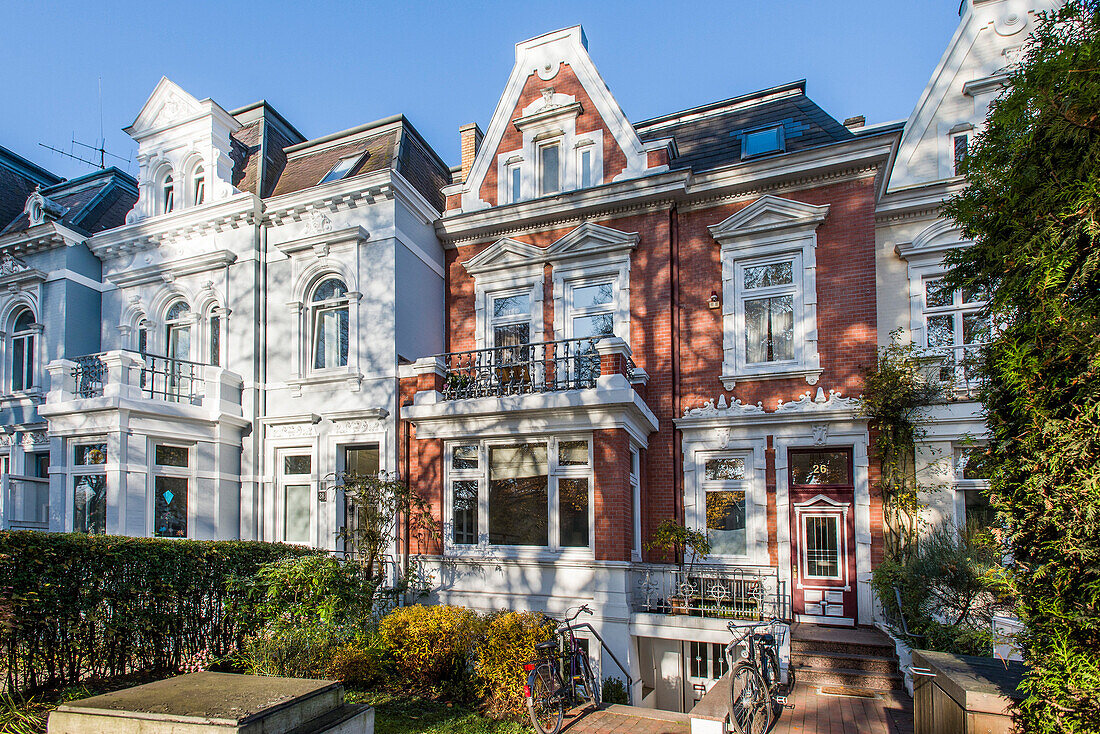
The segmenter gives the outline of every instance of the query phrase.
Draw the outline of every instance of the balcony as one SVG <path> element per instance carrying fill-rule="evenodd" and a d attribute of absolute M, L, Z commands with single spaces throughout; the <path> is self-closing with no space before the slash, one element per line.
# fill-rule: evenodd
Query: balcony
<path fill-rule="evenodd" d="M 609 359 L 606 366 L 598 346 L 601 339 L 577 338 L 442 354 L 438 358 L 442 363 L 442 399 L 450 400 L 532 394 L 594 388 L 605 368 L 612 369 Z M 635 365 L 628 355 L 614 355 L 623 357 L 624 374 L 630 379 L 634 375 Z"/>
<path fill-rule="evenodd" d="M 49 525 L 49 480 L 44 478 L 7 474 L 2 474 L 0 478 L 0 513 L 3 529 L 10 530 L 47 530 Z"/>
<path fill-rule="evenodd" d="M 45 417 L 85 410 L 100 410 L 112 408 L 151 409 L 152 404 L 165 405 L 154 412 L 177 414 L 181 417 L 214 413 L 241 416 L 241 398 L 242 380 L 238 375 L 220 367 L 122 350 L 80 356 L 73 360 L 57 360 L 46 366 L 50 376 L 50 389 L 39 413 Z M 168 409 L 166 404 L 175 404 L 176 408 Z"/>
<path fill-rule="evenodd" d="M 790 619 L 791 611 L 785 582 L 779 579 L 777 567 L 744 568 L 728 566 L 695 567 L 689 571 L 654 565 L 644 565 L 635 569 L 633 608 L 638 613 L 677 615 L 716 619 L 764 620 L 773 618 Z"/>

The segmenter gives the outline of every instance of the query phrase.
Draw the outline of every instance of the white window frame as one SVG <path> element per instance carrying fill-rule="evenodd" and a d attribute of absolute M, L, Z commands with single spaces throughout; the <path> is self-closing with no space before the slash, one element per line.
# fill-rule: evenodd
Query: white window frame
<path fill-rule="evenodd" d="M 944 279 L 946 273 L 928 273 L 921 276 L 920 283 L 920 296 L 922 316 L 923 345 L 929 352 L 942 353 L 946 356 L 950 352 L 957 367 L 955 378 L 956 382 L 966 382 L 965 368 L 962 361 L 968 350 L 979 349 L 990 342 L 966 342 L 964 335 L 964 320 L 966 315 L 980 314 L 988 307 L 988 300 L 965 302 L 961 288 L 952 289 L 952 303 L 946 306 L 929 306 L 927 299 L 927 290 L 929 282 Z M 947 346 L 929 346 L 930 331 L 928 325 L 929 319 L 937 316 L 950 316 L 952 320 L 952 343 Z M 990 335 L 992 338 L 993 326 L 990 322 Z"/>
<path fill-rule="evenodd" d="M 195 353 L 196 322 L 194 312 L 189 304 L 184 298 L 173 298 L 166 304 L 164 314 L 164 354 L 167 358 L 171 358 L 192 361 Z M 186 328 L 188 332 L 188 349 L 186 355 L 172 355 L 172 333 L 176 330 L 181 330 Z M 186 315 L 171 320 L 168 316 L 168 312 L 177 304 L 182 304 L 186 309 Z"/>
<path fill-rule="evenodd" d="M 593 437 L 590 433 L 535 436 L 520 435 L 497 438 L 448 440 L 444 448 L 444 555 L 475 555 L 483 558 L 486 554 L 522 558 L 556 558 L 571 557 L 590 559 L 594 557 L 595 532 L 595 478 Z M 512 445 L 520 443 L 544 443 L 548 448 L 548 517 L 546 546 L 520 546 L 489 544 L 489 451 L 491 447 Z M 560 546 L 559 492 L 558 481 L 566 478 L 583 478 L 588 480 L 588 547 Z M 478 483 L 477 544 L 454 544 L 453 539 L 453 481 L 476 479 Z M 588 441 L 588 466 L 559 466 L 559 443 L 580 440 Z M 454 470 L 453 465 L 454 446 L 478 445 L 479 468 L 475 470 Z"/>
<path fill-rule="evenodd" d="M 739 381 L 802 377 L 811 385 L 816 385 L 822 372 L 818 349 L 816 261 L 816 229 L 828 214 L 828 205 L 816 206 L 767 195 L 708 229 L 720 245 L 722 266 L 723 364 L 721 379 L 725 388 L 731 391 Z M 794 311 L 794 359 L 781 362 L 748 364 L 746 358 L 743 304 L 743 275 L 745 267 L 790 259 L 794 262 L 793 279 L 797 294 Z"/>
<path fill-rule="evenodd" d="M 182 539 L 190 539 L 194 537 L 196 518 L 196 510 L 194 506 L 197 483 L 196 478 L 196 457 L 195 445 L 181 442 L 177 440 L 150 437 L 147 444 L 148 448 L 147 464 L 148 468 L 147 501 L 147 536 L 171 539 L 175 536 L 156 536 L 156 477 L 184 478 L 187 483 L 187 503 L 186 532 Z M 188 457 L 188 467 L 163 466 L 156 463 L 156 449 L 157 445 L 185 449 Z"/>
<path fill-rule="evenodd" d="M 499 290 L 487 293 L 487 302 L 486 307 L 487 325 L 485 337 L 486 347 L 499 347 L 495 342 L 495 329 L 499 326 L 528 325 L 528 344 L 533 343 L 534 323 L 535 319 L 533 299 L 528 289 L 522 288 Z M 498 317 L 494 315 L 494 300 L 514 296 L 527 296 L 529 309 L 526 319 L 520 316 L 504 316 Z"/>
<path fill-rule="evenodd" d="M 763 526 L 766 535 L 766 489 L 757 486 L 753 450 L 697 451 L 695 455 L 696 466 L 695 473 L 698 484 L 698 493 L 693 527 L 707 535 L 706 502 L 708 492 L 717 491 L 743 492 L 745 499 L 745 525 L 746 551 L 744 555 L 724 554 L 713 552 L 707 556 L 726 562 L 749 564 L 759 563 L 761 558 L 767 556 L 767 545 L 759 547 L 760 530 Z M 744 463 L 744 478 L 739 480 L 707 480 L 705 471 L 706 461 L 716 459 L 741 459 Z"/>
<path fill-rule="evenodd" d="M 799 541 L 800 557 L 800 576 L 804 586 L 813 586 L 813 582 L 823 582 L 828 581 L 845 582 L 847 591 L 847 568 L 848 564 L 847 549 L 846 512 L 836 509 L 819 507 L 806 508 L 799 511 L 799 527 L 800 537 Z M 837 533 L 837 574 L 833 576 L 817 576 L 809 574 L 807 539 L 808 535 L 807 520 L 812 519 L 827 518 L 835 521 Z"/>
<path fill-rule="evenodd" d="M 539 197 L 560 194 L 567 190 L 564 185 L 566 162 L 563 136 L 539 141 L 537 148 L 537 154 L 536 183 Z M 545 167 L 543 159 L 545 151 L 551 148 L 557 148 L 557 188 L 551 190 L 544 188 L 544 179 Z"/>
<path fill-rule="evenodd" d="M 522 170 L 522 199 L 561 194 L 580 189 L 582 179 L 579 166 L 580 155 L 574 152 L 579 148 L 588 147 L 591 151 L 590 186 L 598 186 L 604 183 L 603 168 L 603 130 L 580 133 L 576 132 L 576 119 L 582 109 L 573 96 L 551 92 L 548 98 L 540 97 L 523 109 L 519 118 L 512 122 L 522 134 L 521 148 L 499 152 L 496 157 L 497 177 L 497 203 L 517 203 L 510 195 L 511 178 L 506 175 L 508 167 L 518 162 Z M 540 147 L 556 143 L 560 145 L 559 158 L 559 189 L 555 192 L 544 192 L 542 188 Z"/>
<path fill-rule="evenodd" d="M 7 364 L 6 393 L 11 394 L 33 393 L 41 390 L 41 377 L 42 369 L 41 358 L 42 336 L 44 332 L 44 325 L 40 323 L 34 309 L 25 304 L 20 304 L 11 311 L 10 320 L 10 335 L 7 341 Z M 24 378 L 24 385 L 16 390 L 14 384 L 16 375 L 15 354 L 15 344 L 18 339 L 24 342 L 24 354 L 23 363 L 20 367 Z M 14 331 L 17 318 L 25 311 L 31 315 L 32 323 L 27 330 L 19 332 Z M 27 359 L 31 359 L 31 369 L 27 370 Z M 27 383 L 28 376 L 30 384 Z"/>
<path fill-rule="evenodd" d="M 347 372 L 352 362 L 352 352 L 355 346 L 351 315 L 351 294 L 346 279 L 336 274 L 326 274 L 316 279 L 308 292 L 307 309 L 308 336 L 307 357 L 307 374 L 326 374 Z M 316 366 L 319 333 L 320 315 L 325 312 L 336 312 L 341 309 L 346 311 L 348 354 L 344 364 L 321 367 Z M 343 295 L 316 302 L 314 296 L 319 288 L 330 280 L 337 280 L 344 286 Z"/>
<path fill-rule="evenodd" d="M 519 156 L 515 156 L 504 165 L 505 187 L 508 197 L 501 199 L 505 203 L 516 203 L 521 201 L 525 198 L 524 193 L 525 188 L 524 183 L 523 159 Z M 518 175 L 518 181 L 514 180 Z"/>
<path fill-rule="evenodd" d="M 66 512 L 69 516 L 68 528 L 73 532 L 77 532 L 75 525 L 75 488 L 80 477 L 90 475 L 100 475 L 104 476 L 105 500 L 105 511 L 104 516 L 105 534 L 110 532 L 110 489 L 108 485 L 107 468 L 111 461 L 110 442 L 106 436 L 92 436 L 66 441 L 67 459 L 65 463 L 69 468 L 66 484 L 68 501 Z M 92 464 L 80 465 L 75 462 L 77 447 L 103 444 L 105 453 L 105 460 L 103 464 Z"/>
<path fill-rule="evenodd" d="M 279 446 L 274 449 L 275 464 L 274 469 L 275 481 L 276 541 L 291 544 L 313 547 L 318 547 L 319 508 L 317 499 L 319 486 L 318 459 L 313 446 Z M 286 525 L 286 485 L 308 485 L 310 511 L 308 536 L 305 541 L 287 540 Z M 307 456 L 310 460 L 310 474 L 286 474 L 285 469 L 285 459 L 289 456 Z"/>
<path fill-rule="evenodd" d="M 953 479 L 955 523 L 958 528 L 962 529 L 966 523 L 966 492 L 988 492 L 990 485 L 989 479 L 965 479 L 959 467 L 961 454 L 966 451 L 975 449 L 980 450 L 987 448 L 987 444 L 983 442 L 956 442 L 952 444 L 951 465 L 951 475 Z"/>
<path fill-rule="evenodd" d="M 594 146 L 590 140 L 582 140 L 575 144 L 576 158 L 576 188 L 580 189 L 589 188 L 595 185 L 597 175 L 594 164 L 595 156 Z"/>
<path fill-rule="evenodd" d="M 798 368 L 806 361 L 803 352 L 806 344 L 805 319 L 799 317 L 805 312 L 805 297 L 800 275 L 803 271 L 801 252 L 784 254 L 735 262 L 734 297 L 733 310 L 736 324 L 735 329 L 742 335 L 734 346 L 735 362 L 740 373 L 760 372 L 765 373 Z M 792 324 L 792 358 L 750 363 L 748 359 L 747 338 L 746 302 L 786 296 L 792 296 Z M 745 272 L 750 268 L 785 263 L 791 264 L 792 282 L 784 285 L 747 289 L 744 285 Z"/>
<path fill-rule="evenodd" d="M 529 338 L 531 344 L 543 342 L 543 287 L 542 264 L 536 266 L 525 266 L 514 272 L 506 271 L 490 276 L 475 276 L 475 317 L 476 329 L 475 340 L 477 349 L 494 347 L 493 328 L 493 299 L 507 295 L 528 294 L 531 308 Z"/>

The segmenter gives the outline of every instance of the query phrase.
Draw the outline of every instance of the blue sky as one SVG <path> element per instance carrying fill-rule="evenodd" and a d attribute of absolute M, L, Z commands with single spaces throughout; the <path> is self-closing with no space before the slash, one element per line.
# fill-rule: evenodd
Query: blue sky
<path fill-rule="evenodd" d="M 99 81 L 102 77 L 102 125 L 108 150 L 130 158 L 137 147 L 120 129 L 131 123 L 162 74 L 200 98 L 210 97 L 230 110 L 264 97 L 307 137 L 317 137 L 402 111 L 449 165 L 458 162 L 458 126 L 474 120 L 485 128 L 513 63 L 515 42 L 561 27 L 583 24 L 595 63 L 629 118 L 635 121 L 806 77 L 808 95 L 838 119 L 863 113 L 870 123 L 907 118 L 958 22 L 958 0 L 834 0 L 691 2 L 588 2 L 520 3 L 498 2 L 246 2 L 122 2 L 5 0 L 0 18 L 0 45 L 8 62 L 1 82 L 0 144 L 68 178 L 92 170 L 38 146 L 40 142 L 68 149 L 71 138 L 93 143 L 100 134 Z"/>

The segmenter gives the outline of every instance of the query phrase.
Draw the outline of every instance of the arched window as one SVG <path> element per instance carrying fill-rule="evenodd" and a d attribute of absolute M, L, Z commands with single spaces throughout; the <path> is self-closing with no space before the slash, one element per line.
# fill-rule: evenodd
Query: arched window
<path fill-rule="evenodd" d="M 141 319 L 137 326 L 137 337 L 136 341 L 137 351 L 144 356 L 148 351 L 149 329 L 149 322 L 145 319 Z"/>
<path fill-rule="evenodd" d="M 221 311 L 215 306 L 210 312 L 208 319 L 208 364 L 215 366 L 221 366 Z"/>
<path fill-rule="evenodd" d="M 174 210 L 174 180 L 172 175 L 168 174 L 165 178 L 162 187 L 163 213 L 168 213 Z"/>
<path fill-rule="evenodd" d="M 193 182 L 192 186 L 193 200 L 194 205 L 200 205 L 204 203 L 205 197 L 205 177 L 203 167 L 200 165 L 194 169 L 192 180 Z"/>
<path fill-rule="evenodd" d="M 190 310 L 188 304 L 182 300 L 177 300 L 170 305 L 165 315 L 167 358 L 190 360 L 190 339 L 191 329 Z"/>
<path fill-rule="evenodd" d="M 323 280 L 315 289 L 311 299 L 311 321 L 313 332 L 312 348 L 313 356 L 313 368 L 319 370 L 328 369 L 347 365 L 349 340 L 349 304 L 346 285 L 336 277 Z"/>
<path fill-rule="evenodd" d="M 36 326 L 34 316 L 29 308 L 23 308 L 14 315 L 13 322 L 11 344 L 12 363 L 11 368 L 12 381 L 11 386 L 13 391 L 27 390 L 34 387 Z"/>

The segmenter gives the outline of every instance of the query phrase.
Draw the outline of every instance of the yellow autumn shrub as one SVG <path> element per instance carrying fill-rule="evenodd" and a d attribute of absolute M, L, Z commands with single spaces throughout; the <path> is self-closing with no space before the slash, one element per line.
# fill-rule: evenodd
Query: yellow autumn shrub
<path fill-rule="evenodd" d="M 553 627 L 542 615 L 531 612 L 502 612 L 488 618 L 477 652 L 475 670 L 486 713 L 495 717 L 525 716 L 525 706 L 522 689 L 527 675 L 522 664 L 536 658 L 535 645 L 549 638 L 553 632 Z"/>
<path fill-rule="evenodd" d="M 415 605 L 396 609 L 379 621 L 378 632 L 392 653 L 395 672 L 401 685 L 422 689 L 434 689 L 452 684 L 461 684 L 467 679 L 474 649 L 482 627 L 482 621 L 476 613 L 463 607 Z"/>

